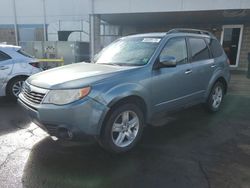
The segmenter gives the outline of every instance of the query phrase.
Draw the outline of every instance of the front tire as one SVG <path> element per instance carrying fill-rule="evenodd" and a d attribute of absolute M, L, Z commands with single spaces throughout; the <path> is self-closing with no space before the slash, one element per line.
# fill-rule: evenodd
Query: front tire
<path fill-rule="evenodd" d="M 220 82 L 216 82 L 213 87 L 208 98 L 206 103 L 206 107 L 208 111 L 213 113 L 219 111 L 219 110 L 221 106 L 221 104 L 223 100 L 225 92 L 225 88 L 224 84 Z"/>
<path fill-rule="evenodd" d="M 142 135 L 144 123 L 144 117 L 142 112 L 140 108 L 137 106 L 133 104 L 124 104 L 114 108 L 109 115 L 105 123 L 99 140 L 102 147 L 105 149 L 114 153 L 119 153 L 126 152 L 130 150 L 137 144 L 140 139 Z"/>

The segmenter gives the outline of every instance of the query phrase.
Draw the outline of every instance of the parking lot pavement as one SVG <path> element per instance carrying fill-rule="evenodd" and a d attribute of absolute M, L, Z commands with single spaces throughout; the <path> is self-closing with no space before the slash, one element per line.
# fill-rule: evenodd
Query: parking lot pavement
<path fill-rule="evenodd" d="M 220 113 L 211 115 L 204 111 L 200 105 L 183 111 L 173 116 L 167 125 L 159 127 L 147 127 L 142 140 L 136 149 L 126 154 L 120 155 L 109 154 L 98 147 L 96 143 L 90 140 L 83 143 L 57 142 L 52 141 L 46 134 L 30 121 L 16 104 L 6 101 L 6 98 L 0 98 L 0 187 L 22 187 L 35 188 L 44 187 L 48 188 L 53 187 L 67 188 L 72 187 L 141 187 L 191 187 L 206 187 L 231 188 L 239 187 L 246 188 L 250 187 L 250 94 L 235 92 L 235 86 L 231 86 Z"/>

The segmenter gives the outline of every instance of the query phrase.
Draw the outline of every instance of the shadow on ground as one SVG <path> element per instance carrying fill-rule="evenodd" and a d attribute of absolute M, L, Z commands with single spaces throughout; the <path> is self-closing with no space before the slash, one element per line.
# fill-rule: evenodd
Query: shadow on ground
<path fill-rule="evenodd" d="M 83 143 L 55 142 L 48 137 L 42 140 L 33 147 L 25 167 L 22 179 L 24 187 L 102 187 L 102 188 L 109 187 L 173 187 L 177 188 L 182 187 L 217 187 L 221 188 L 228 187 L 250 187 L 250 119 L 250 98 L 230 95 L 227 96 L 222 109 L 219 113 L 212 115 L 207 113 L 199 106 L 183 111 L 174 116 L 172 121 L 165 126 L 159 127 L 147 127 L 142 140 L 138 146 L 131 152 L 121 155 L 116 155 L 105 152 L 94 141 L 87 141 Z"/>
<path fill-rule="evenodd" d="M 22 111 L 20 106 L 18 105 L 16 101 L 13 101 L 9 99 L 6 97 L 0 97 L 0 136 L 17 130 L 25 128 L 28 126 L 30 121 L 26 114 Z"/>

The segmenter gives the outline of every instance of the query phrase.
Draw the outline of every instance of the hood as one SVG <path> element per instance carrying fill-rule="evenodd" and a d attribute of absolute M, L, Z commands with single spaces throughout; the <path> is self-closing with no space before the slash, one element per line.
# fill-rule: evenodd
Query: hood
<path fill-rule="evenodd" d="M 122 71 L 133 69 L 134 67 L 117 66 L 105 65 L 89 63 L 75 63 L 77 64 L 73 64 L 45 71 L 34 75 L 30 77 L 27 81 L 30 84 L 41 88 L 50 89 L 62 89 L 77 88 L 84 87 L 91 84 L 102 80 L 103 79 L 107 78 Z"/>

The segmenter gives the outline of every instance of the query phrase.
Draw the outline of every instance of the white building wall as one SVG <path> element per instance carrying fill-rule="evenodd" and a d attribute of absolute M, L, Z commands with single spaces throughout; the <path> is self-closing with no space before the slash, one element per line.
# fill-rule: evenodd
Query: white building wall
<path fill-rule="evenodd" d="M 83 30 L 85 32 L 74 33 L 70 36 L 70 40 L 77 41 L 89 41 L 89 37 L 87 33 L 89 33 L 89 15 L 91 7 L 91 0 L 14 0 L 0 0 L 0 28 L 14 28 L 14 9 L 13 2 L 15 2 L 16 8 L 17 21 L 19 33 L 19 40 L 27 41 L 34 40 L 42 40 L 41 37 L 43 38 L 42 30 L 44 22 L 44 17 L 43 4 L 45 1 L 45 6 L 46 24 L 48 27 L 48 40 L 56 41 L 58 40 L 57 31 L 62 30 L 75 30 L 79 31 Z M 37 31 L 36 28 L 40 28 L 40 31 Z"/>
<path fill-rule="evenodd" d="M 42 0 L 16 0 L 16 5 L 17 23 L 20 24 L 42 24 L 43 22 L 43 4 Z M 10 4 L 12 4 L 12 0 L 9 0 Z M 12 12 L 14 11 L 12 10 L 11 10 Z"/>
<path fill-rule="evenodd" d="M 87 20 L 89 19 L 88 15 L 90 14 L 91 4 L 91 0 L 46 0 L 46 9 L 48 20 L 49 22 L 57 20 L 79 20 L 83 19 Z"/>
<path fill-rule="evenodd" d="M 75 20 L 88 19 L 88 15 L 91 9 L 91 0 L 45 0 L 47 23 L 54 22 L 60 20 Z M 43 0 L 15 0 L 16 3 L 17 17 L 18 24 L 43 24 Z M 0 25 L 5 24 L 14 24 L 13 4 L 13 0 L 1 0 L 0 13 Z"/>
<path fill-rule="evenodd" d="M 46 7 L 47 23 L 56 22 L 59 20 L 75 20 L 88 19 L 88 15 L 91 11 L 93 2 L 94 12 L 96 14 L 126 13 L 147 12 L 157 12 L 180 11 L 212 10 L 237 9 L 250 9 L 250 0 L 45 0 Z M 18 24 L 43 24 L 43 0 L 15 0 L 16 3 L 17 17 Z M 14 22 L 13 9 L 12 0 L 1 0 L 0 13 L 0 24 L 13 24 Z"/>
<path fill-rule="evenodd" d="M 91 11 L 93 2 L 94 12 L 96 14 L 126 13 L 147 12 L 157 12 L 180 11 L 213 10 L 236 9 L 250 9 L 250 0 L 45 0 L 46 7 L 47 23 L 54 22 L 61 20 L 75 20 L 88 19 L 88 15 Z M 17 17 L 18 24 L 43 24 L 43 11 L 42 7 L 43 0 L 15 0 L 16 3 Z M 13 9 L 12 0 L 1 0 L 0 13 L 0 24 L 14 24 Z"/>
<path fill-rule="evenodd" d="M 14 23 L 13 8 L 11 0 L 1 0 L 0 13 L 0 24 L 12 24 Z"/>
<path fill-rule="evenodd" d="M 180 11 L 190 11 L 209 10 L 213 10 L 236 9 L 250 9 L 250 0 L 156 0 L 101 0 L 93 0 L 94 4 L 94 14 L 101 14 L 122 13 L 126 13 L 149 12 L 159 12 Z"/>

